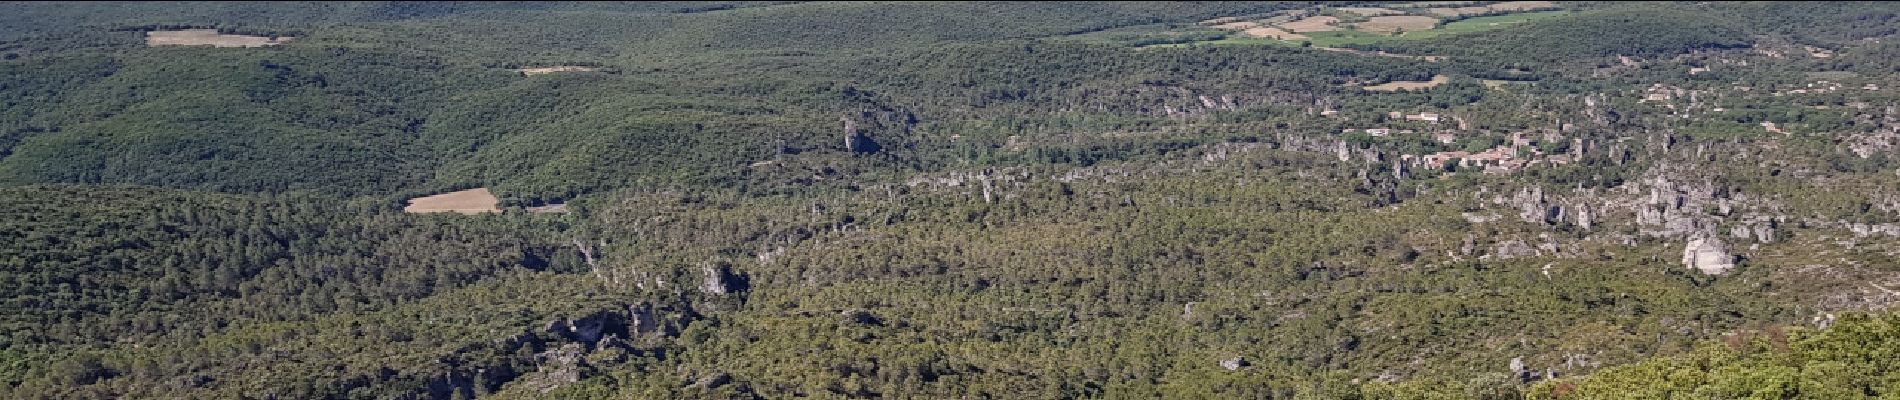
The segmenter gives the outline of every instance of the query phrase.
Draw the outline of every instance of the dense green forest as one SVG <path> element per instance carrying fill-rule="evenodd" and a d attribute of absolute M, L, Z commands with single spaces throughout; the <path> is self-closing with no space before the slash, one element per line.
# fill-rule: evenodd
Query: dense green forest
<path fill-rule="evenodd" d="M 1254 37 L 1231 21 L 1294 21 L 1376 8 L 1428 16 L 1437 4 L 1370 2 L 31 2 L 0 5 L 0 210 L 0 398 L 575 398 L 1239 398 L 1290 399 L 1879 398 L 1898 396 L 1894 304 L 1900 303 L 1900 64 L 1900 5 L 1862 2 L 1553 2 L 1538 19 L 1331 46 Z M 407 213 L 409 198 L 475 188 L 492 191 L 499 213 Z M 179 32 L 265 46 L 164 45 L 156 40 Z"/>

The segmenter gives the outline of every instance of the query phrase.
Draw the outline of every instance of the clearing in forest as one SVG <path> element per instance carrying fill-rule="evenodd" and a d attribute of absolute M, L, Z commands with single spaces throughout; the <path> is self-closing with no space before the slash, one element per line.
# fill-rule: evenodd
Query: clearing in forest
<path fill-rule="evenodd" d="M 1510 85 L 1523 84 L 1532 84 L 1528 81 L 1500 80 L 1484 79 L 1479 82 L 1489 89 L 1501 89 Z"/>
<path fill-rule="evenodd" d="M 1302 40 L 1309 39 L 1309 36 L 1289 32 L 1277 28 L 1265 27 L 1247 29 L 1241 32 L 1251 37 L 1266 38 L 1271 38 L 1281 40 Z"/>
<path fill-rule="evenodd" d="M 1236 16 L 1228 16 L 1201 21 L 1199 24 L 1208 26 L 1219 25 L 1241 20 L 1244 17 Z"/>
<path fill-rule="evenodd" d="M 1548 1 L 1512 1 L 1480 6 L 1448 7 L 1441 7 L 1426 9 L 1428 13 L 1445 17 L 1454 17 L 1495 13 L 1506 13 L 1558 8 L 1555 3 Z"/>
<path fill-rule="evenodd" d="M 415 198 L 408 200 L 409 204 L 403 211 L 410 213 L 429 213 L 454 212 L 463 214 L 496 213 L 501 212 L 498 207 L 499 201 L 487 188 L 472 189 Z"/>
<path fill-rule="evenodd" d="M 512 70 L 528 76 L 564 72 L 588 72 L 601 70 L 597 67 L 577 66 L 553 66 L 549 67 L 543 67 L 514 69 Z"/>
<path fill-rule="evenodd" d="M 1510 12 L 1552 8 L 1558 7 L 1556 4 L 1550 1 L 1513 1 L 1494 4 L 1489 6 L 1492 10 Z"/>
<path fill-rule="evenodd" d="M 1467 15 L 1476 15 L 1488 13 L 1492 9 L 1482 6 L 1473 6 L 1469 7 L 1440 7 L 1427 9 L 1426 11 L 1431 14 L 1444 17 L 1455 17 Z"/>
<path fill-rule="evenodd" d="M 1388 15 L 1398 15 L 1405 14 L 1404 12 L 1387 8 L 1377 7 L 1337 7 L 1333 10 L 1369 17 Z"/>
<path fill-rule="evenodd" d="M 1480 3 L 1477 1 L 1431 1 L 1404 3 L 1391 5 L 1391 7 L 1404 8 L 1437 7 L 1443 7 L 1462 6 Z"/>
<path fill-rule="evenodd" d="M 1308 44 L 1320 49 L 1387 42 L 1425 40 L 1442 36 L 1492 30 L 1515 24 L 1563 17 L 1571 14 L 1550 1 L 1514 1 L 1489 4 L 1472 1 L 1448 1 L 1306 9 L 1281 11 L 1267 15 L 1232 16 L 1201 21 L 1201 25 L 1182 32 L 1208 36 L 1212 30 L 1227 31 L 1226 35 L 1207 40 L 1183 40 L 1181 35 L 1152 41 L 1145 45 L 1175 47 L 1198 45 Z"/>
<path fill-rule="evenodd" d="M 279 37 L 275 39 L 263 36 L 223 34 L 214 29 L 188 29 L 169 31 L 154 31 L 146 32 L 146 41 L 149 46 L 197 46 L 208 45 L 216 47 L 257 47 L 272 46 L 293 40 L 295 37 Z"/>
<path fill-rule="evenodd" d="M 1393 81 L 1383 84 L 1362 87 L 1366 91 L 1384 91 L 1389 92 L 1393 91 L 1425 89 L 1438 86 L 1449 82 L 1449 77 L 1444 75 L 1436 75 L 1429 81 Z"/>
<path fill-rule="evenodd" d="M 1300 40 L 1307 39 L 1307 36 L 1289 32 L 1285 30 L 1278 28 L 1263 26 L 1260 22 L 1244 21 L 1238 22 L 1228 22 L 1216 25 L 1212 28 L 1238 32 L 1248 37 L 1259 38 L 1270 38 L 1280 40 Z"/>
<path fill-rule="evenodd" d="M 1421 56 L 1417 55 L 1396 54 L 1383 51 L 1370 51 L 1346 48 L 1322 47 L 1314 47 L 1318 50 L 1349 53 L 1363 55 L 1389 57 L 1421 60 L 1429 62 L 1436 62 L 1446 59 L 1442 56 L 1428 55 Z"/>
<path fill-rule="evenodd" d="M 569 211 L 566 203 L 554 203 L 541 206 L 536 206 L 524 207 L 527 212 L 539 214 L 544 213 L 568 213 Z"/>
<path fill-rule="evenodd" d="M 1292 32 L 1302 33 L 1311 32 L 1316 32 L 1333 31 L 1339 29 L 1334 25 L 1339 19 L 1331 16 L 1315 16 L 1305 18 L 1295 21 L 1285 23 L 1280 25 L 1280 28 Z"/>
<path fill-rule="evenodd" d="M 1260 27 L 1260 24 L 1256 22 L 1242 21 L 1237 22 L 1229 22 L 1212 26 L 1217 29 L 1240 31 Z"/>
<path fill-rule="evenodd" d="M 1372 16 L 1368 21 L 1355 24 L 1355 29 L 1360 31 L 1380 33 L 1405 32 L 1414 32 L 1432 29 L 1437 25 L 1438 20 L 1432 17 L 1418 16 Z"/>

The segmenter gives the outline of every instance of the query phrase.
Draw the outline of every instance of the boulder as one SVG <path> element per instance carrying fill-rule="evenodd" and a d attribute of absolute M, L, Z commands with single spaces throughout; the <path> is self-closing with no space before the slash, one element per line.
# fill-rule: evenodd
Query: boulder
<path fill-rule="evenodd" d="M 1537 249 L 1533 247 L 1521 240 L 1510 240 L 1499 243 L 1493 253 L 1495 258 L 1502 260 L 1525 257 L 1532 257 L 1540 255 Z"/>
<path fill-rule="evenodd" d="M 1220 365 L 1224 368 L 1230 371 L 1235 371 L 1250 365 L 1242 356 L 1236 356 L 1232 358 L 1220 361 Z"/>
<path fill-rule="evenodd" d="M 1734 258 L 1727 244 L 1719 238 L 1714 236 L 1702 236 L 1690 240 L 1684 249 L 1683 262 L 1686 267 L 1694 269 L 1706 275 L 1721 275 L 1726 273 L 1734 267 Z"/>
<path fill-rule="evenodd" d="M 585 364 L 584 357 L 587 351 L 584 345 L 577 343 L 569 343 L 558 348 L 549 350 L 535 355 L 536 364 L 540 366 L 538 371 L 528 378 L 525 384 L 544 393 L 564 385 L 576 382 L 587 377 L 590 368 Z"/>

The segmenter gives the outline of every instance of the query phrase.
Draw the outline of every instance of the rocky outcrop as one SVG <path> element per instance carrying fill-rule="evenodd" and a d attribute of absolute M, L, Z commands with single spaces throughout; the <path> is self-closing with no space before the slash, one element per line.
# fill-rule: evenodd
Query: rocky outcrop
<path fill-rule="evenodd" d="M 1735 224 L 1731 226 L 1730 231 L 1732 238 L 1740 240 L 1752 239 L 1761 243 L 1770 243 L 1776 241 L 1777 229 L 1782 221 L 1778 219 L 1761 216 L 1749 216 L 1751 217 L 1736 218 Z"/>
<path fill-rule="evenodd" d="M 633 337 L 638 338 L 643 338 L 655 334 L 662 333 L 662 326 L 658 323 L 654 308 L 652 304 L 643 302 L 629 307 L 629 319 L 630 325 L 628 333 Z"/>
<path fill-rule="evenodd" d="M 1678 243 L 1692 237 L 1712 237 L 1720 235 L 1730 240 L 1769 243 L 1777 240 L 1777 233 L 1789 220 L 1782 202 L 1743 191 L 1733 186 L 1721 183 L 1722 178 L 1690 166 L 1664 164 L 1650 168 L 1639 178 L 1617 187 L 1579 188 L 1568 191 L 1548 191 L 1532 186 L 1490 192 L 1489 202 L 1496 206 L 1479 212 L 1466 212 L 1466 220 L 1478 224 L 1471 216 L 1487 213 L 1514 214 L 1524 222 L 1554 227 L 1568 225 L 1585 232 L 1623 232 L 1625 227 L 1632 228 L 1638 236 Z"/>
<path fill-rule="evenodd" d="M 874 153 L 880 150 L 880 146 L 874 140 L 857 129 L 854 122 L 848 117 L 842 117 L 841 120 L 844 126 L 844 143 L 847 150 L 852 153 Z"/>
<path fill-rule="evenodd" d="M 1516 258 L 1539 256 L 1538 250 L 1522 240 L 1510 240 L 1498 243 L 1496 248 L 1493 252 L 1493 256 L 1497 259 L 1504 260 Z"/>
<path fill-rule="evenodd" d="M 1848 151 L 1861 158 L 1869 158 L 1877 154 L 1888 153 L 1892 152 L 1896 147 L 1900 147 L 1900 132 L 1890 129 L 1864 134 L 1853 134 L 1841 142 L 1847 147 Z"/>
<path fill-rule="evenodd" d="M 718 296 L 722 296 L 743 291 L 747 289 L 746 279 L 733 273 L 730 267 L 723 265 L 715 266 L 709 265 L 702 267 L 703 280 L 700 288 L 703 293 Z"/>
<path fill-rule="evenodd" d="M 627 332 L 626 315 L 610 311 L 602 311 L 584 317 L 573 319 L 561 319 L 550 322 L 544 326 L 543 331 L 565 339 L 590 345 L 596 344 L 607 334 Z"/>
<path fill-rule="evenodd" d="M 1683 262 L 1686 267 L 1697 270 L 1706 275 L 1720 275 L 1725 274 L 1734 267 L 1734 258 L 1727 244 L 1719 238 L 1712 236 L 1704 236 L 1691 239 L 1684 248 Z"/>
<path fill-rule="evenodd" d="M 1844 226 L 1857 237 L 1862 237 L 1880 235 L 1896 237 L 1900 237 L 1900 225 L 1889 224 L 1843 223 L 1840 225 Z"/>
<path fill-rule="evenodd" d="M 535 355 L 535 362 L 540 368 L 525 378 L 524 385 L 544 393 L 568 384 L 574 383 L 588 376 L 590 367 L 585 362 L 586 346 L 579 343 L 570 343 Z"/>
<path fill-rule="evenodd" d="M 1550 204 L 1547 200 L 1541 187 L 1531 186 L 1519 190 L 1509 201 L 1511 206 L 1517 210 L 1520 218 L 1526 222 L 1545 224 L 1553 223 L 1560 218 L 1561 208 Z"/>
<path fill-rule="evenodd" d="M 1231 358 L 1219 361 L 1220 366 L 1229 371 L 1236 371 L 1242 368 L 1251 365 L 1242 356 L 1236 356 Z"/>
<path fill-rule="evenodd" d="M 1584 230 L 1590 230 L 1594 225 L 1593 215 L 1589 207 L 1583 203 L 1573 207 L 1577 211 L 1573 213 L 1575 225 Z"/>

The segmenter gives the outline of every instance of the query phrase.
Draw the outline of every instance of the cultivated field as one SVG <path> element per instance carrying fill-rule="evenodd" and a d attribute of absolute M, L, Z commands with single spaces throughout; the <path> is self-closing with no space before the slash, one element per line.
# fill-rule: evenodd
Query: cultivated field
<path fill-rule="evenodd" d="M 1548 1 L 1513 1 L 1494 4 L 1489 6 L 1491 9 L 1499 11 L 1524 11 L 1558 7 L 1555 3 Z"/>
<path fill-rule="evenodd" d="M 498 207 L 499 201 L 487 188 L 472 189 L 410 199 L 409 204 L 403 211 L 410 213 L 429 213 L 452 212 L 464 214 L 495 213 L 501 212 Z"/>
<path fill-rule="evenodd" d="M 257 47 L 272 46 L 293 40 L 293 37 L 280 37 L 274 40 L 268 37 L 260 36 L 222 34 L 213 29 L 191 29 L 171 31 L 153 31 L 145 33 L 148 46 L 197 46 L 208 45 L 216 47 Z"/>
<path fill-rule="evenodd" d="M 1427 1 L 1423 2 L 1415 2 L 1390 5 L 1390 7 L 1403 8 L 1440 7 L 1452 7 L 1469 5 L 1478 3 L 1478 1 Z"/>
<path fill-rule="evenodd" d="M 1485 79 L 1480 81 L 1482 85 L 1489 89 L 1500 89 L 1505 88 L 1511 85 L 1528 85 L 1532 82 L 1524 81 L 1500 80 Z"/>
<path fill-rule="evenodd" d="M 1387 8 L 1377 7 L 1338 7 L 1333 9 L 1340 11 L 1368 17 L 1387 15 L 1397 15 L 1404 14 L 1404 12 Z"/>
<path fill-rule="evenodd" d="M 1478 6 L 1471 7 L 1446 7 L 1430 8 L 1425 11 L 1431 14 L 1444 17 L 1454 17 L 1468 15 L 1475 15 L 1487 13 L 1491 11 L 1490 7 Z"/>
<path fill-rule="evenodd" d="M 1248 21 L 1240 21 L 1236 22 L 1229 22 L 1212 26 L 1217 29 L 1240 31 L 1248 29 L 1257 28 L 1261 26 L 1260 23 Z"/>
<path fill-rule="evenodd" d="M 1447 7 L 1430 8 L 1426 10 L 1430 14 L 1446 17 L 1452 17 L 1502 12 L 1516 12 L 1545 9 L 1556 8 L 1556 4 L 1548 1 L 1513 1 L 1481 6 Z"/>
<path fill-rule="evenodd" d="M 552 66 L 550 67 L 543 67 L 516 69 L 513 70 L 529 76 L 535 75 L 566 72 L 588 72 L 601 70 L 596 67 L 574 66 Z"/>
<path fill-rule="evenodd" d="M 1201 21 L 1204 26 L 1236 33 L 1215 40 L 1182 42 L 1176 41 L 1153 45 L 1171 47 L 1202 44 L 1217 45 L 1243 45 L 1305 43 L 1320 49 L 1394 41 L 1424 40 L 1446 35 L 1492 30 L 1513 24 L 1563 17 L 1572 13 L 1564 11 L 1535 11 L 1561 8 L 1554 3 L 1547 1 L 1513 1 L 1486 5 L 1479 2 L 1465 1 L 1440 1 L 1349 7 L 1317 8 L 1318 12 L 1335 12 L 1334 16 L 1314 15 L 1315 9 L 1281 11 L 1268 15 L 1232 16 Z"/>
<path fill-rule="evenodd" d="M 1278 28 L 1264 27 L 1248 29 L 1241 32 L 1244 34 L 1252 37 L 1271 38 L 1281 40 L 1305 40 L 1310 38 L 1308 36 L 1289 32 Z"/>
<path fill-rule="evenodd" d="M 1316 32 L 1333 31 L 1339 29 L 1334 24 L 1339 20 L 1335 17 L 1329 16 L 1315 16 L 1304 18 L 1299 20 L 1281 24 L 1280 28 L 1288 31 L 1297 33 Z"/>
<path fill-rule="evenodd" d="M 1436 75 L 1429 81 L 1394 81 L 1383 84 L 1362 87 L 1366 91 L 1385 91 L 1414 90 L 1425 89 L 1435 87 L 1449 82 L 1449 77 L 1444 75 Z"/>
<path fill-rule="evenodd" d="M 1223 17 L 1206 20 L 1199 23 L 1202 25 L 1207 25 L 1211 26 L 1215 25 L 1219 25 L 1240 20 L 1244 18 L 1237 16 L 1231 16 L 1227 17 Z"/>
<path fill-rule="evenodd" d="M 1406 32 L 1417 32 L 1431 29 L 1437 25 L 1438 20 L 1431 17 L 1409 16 L 1385 16 L 1371 17 L 1368 21 L 1355 24 L 1355 28 L 1361 31 L 1379 33 Z"/>
<path fill-rule="evenodd" d="M 1248 37 L 1257 38 L 1268 38 L 1280 40 L 1303 40 L 1309 37 L 1278 28 L 1266 26 L 1259 22 L 1249 21 L 1239 21 L 1237 22 L 1227 22 L 1212 26 L 1214 28 L 1238 32 Z"/>

